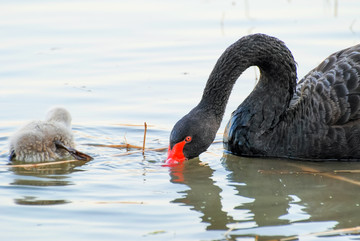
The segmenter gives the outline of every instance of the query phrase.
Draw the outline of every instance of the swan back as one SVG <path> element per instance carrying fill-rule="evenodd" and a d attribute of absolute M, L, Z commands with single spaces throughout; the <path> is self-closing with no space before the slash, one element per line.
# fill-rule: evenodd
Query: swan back
<path fill-rule="evenodd" d="M 277 143 L 277 147 L 273 147 L 274 153 L 282 153 L 282 156 L 287 157 L 307 159 L 336 160 L 360 160 L 360 44 L 332 54 L 327 58 L 318 66 L 308 73 L 298 84 L 289 109 L 283 123 L 273 135 L 274 143 Z M 281 142 L 278 137 L 285 136 Z"/>
<path fill-rule="evenodd" d="M 359 44 L 332 54 L 327 58 L 318 66 L 311 71 L 298 83 L 296 92 L 291 102 L 291 106 L 294 107 L 310 100 L 313 100 L 314 104 L 309 106 L 309 108 L 315 104 L 320 111 L 319 121 L 322 121 L 329 125 L 343 125 L 350 121 L 360 119 L 360 44 Z"/>

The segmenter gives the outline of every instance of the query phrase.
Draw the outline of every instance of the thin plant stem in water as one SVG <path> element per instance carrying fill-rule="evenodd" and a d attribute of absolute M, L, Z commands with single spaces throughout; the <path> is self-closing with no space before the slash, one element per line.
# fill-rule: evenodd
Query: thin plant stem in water
<path fill-rule="evenodd" d="M 147 131 L 147 124 L 148 123 L 144 122 L 144 131 L 143 142 L 142 153 L 144 156 L 145 148 L 146 137 Z"/>

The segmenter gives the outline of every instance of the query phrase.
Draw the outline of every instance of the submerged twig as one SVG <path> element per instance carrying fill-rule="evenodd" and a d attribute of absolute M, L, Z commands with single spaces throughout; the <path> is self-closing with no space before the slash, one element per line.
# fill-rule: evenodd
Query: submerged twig
<path fill-rule="evenodd" d="M 259 169 L 258 172 L 264 174 L 303 174 L 326 174 L 335 173 L 333 174 L 342 173 L 360 173 L 360 171 L 359 169 L 353 170 L 341 170 L 325 171 L 321 171 L 314 169 L 304 171 L 298 171 L 280 170 L 265 170 Z"/>
<path fill-rule="evenodd" d="M 23 164 L 18 164 L 4 165 L 4 167 L 15 167 L 32 168 L 41 167 L 45 166 L 56 165 L 68 163 L 78 162 L 82 162 L 83 163 L 88 162 L 88 160 L 77 160 L 71 159 L 73 160 L 66 160 L 50 162 L 39 163 Z"/>
<path fill-rule="evenodd" d="M 135 145 L 129 144 L 112 144 L 108 145 L 104 144 L 86 144 L 90 146 L 100 147 L 104 147 L 117 148 L 136 149 L 142 149 L 143 147 Z"/>
<path fill-rule="evenodd" d="M 262 174 L 276 174 L 285 175 L 290 174 L 288 175 L 295 174 L 322 174 L 327 172 L 317 171 L 318 170 L 310 171 L 297 171 L 281 170 L 267 170 L 259 169 L 258 172 Z"/>
<path fill-rule="evenodd" d="M 334 170 L 334 173 L 360 173 L 360 170 Z"/>
<path fill-rule="evenodd" d="M 326 236 L 340 235 L 351 234 L 356 234 L 360 233 L 360 226 L 356 226 L 358 227 L 347 228 L 332 230 L 314 233 L 312 233 L 304 235 L 294 236 L 286 238 L 279 239 L 279 241 L 290 241 L 297 240 L 301 237 L 307 237 Z"/>
<path fill-rule="evenodd" d="M 142 153 L 144 156 L 145 149 L 145 145 L 147 130 L 147 124 L 148 123 L 144 122 L 144 131 L 143 142 Z"/>
<path fill-rule="evenodd" d="M 297 174 L 295 175 L 304 174 L 311 174 L 316 175 L 316 174 L 324 176 L 330 178 L 350 183 L 356 185 L 360 186 L 360 181 L 359 181 L 349 178 L 337 175 L 335 174 L 342 173 L 360 173 L 360 170 L 341 170 L 325 171 L 321 171 L 301 164 L 289 163 L 287 164 L 290 166 L 296 167 L 301 169 L 301 171 L 278 170 L 258 170 L 259 173 L 266 174 L 275 174 L 286 175 Z"/>
<path fill-rule="evenodd" d="M 124 156 L 130 155 L 138 153 L 143 153 L 143 151 L 144 150 L 139 150 L 135 151 L 129 152 L 117 154 L 112 155 L 113 157 Z M 144 151 L 155 151 L 160 152 L 164 151 L 168 149 L 167 147 L 163 147 L 161 148 L 145 149 Z"/>
<path fill-rule="evenodd" d="M 160 152 L 164 151 L 168 149 L 168 147 L 152 148 L 148 148 L 150 149 L 145 148 L 145 145 L 142 146 L 144 147 L 128 144 L 112 145 L 94 144 L 86 144 L 88 145 L 98 147 L 120 148 L 124 148 L 128 149 L 129 148 L 138 149 L 140 150 L 129 152 L 123 153 L 112 155 L 112 156 L 116 157 L 121 156 L 125 156 L 139 153 L 143 153 L 143 154 L 147 151 L 153 151 Z M 215 144 L 220 143 L 223 141 L 215 141 L 211 144 Z M 146 133 L 144 130 L 144 142 L 145 144 Z"/>
<path fill-rule="evenodd" d="M 317 173 L 322 174 L 320 175 L 325 176 L 330 178 L 339 180 L 343 181 L 356 185 L 360 186 L 360 181 L 358 181 L 348 178 L 341 176 L 336 175 L 336 173 L 334 174 L 328 173 L 330 172 L 325 172 L 321 173 L 319 170 L 306 166 L 298 164 L 290 163 L 287 164 L 299 168 L 306 172 Z M 338 173 L 341 170 L 337 170 Z"/>

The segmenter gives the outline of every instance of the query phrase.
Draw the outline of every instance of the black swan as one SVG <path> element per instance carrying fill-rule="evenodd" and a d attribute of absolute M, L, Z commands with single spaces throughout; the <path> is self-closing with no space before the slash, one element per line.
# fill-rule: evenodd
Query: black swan
<path fill-rule="evenodd" d="M 360 160 L 360 44 L 351 47 L 332 54 L 297 83 L 296 64 L 290 51 L 283 42 L 276 38 L 261 34 L 254 34 L 242 38 L 227 48 L 218 60 L 208 80 L 200 103 L 174 125 L 170 138 L 170 142 L 166 164 L 173 165 L 198 156 L 207 149 L 214 139 L 221 122 L 229 96 L 235 82 L 245 69 L 251 66 L 258 66 L 260 70 L 260 78 L 255 88 L 233 113 L 226 127 L 223 139 L 225 149 L 234 155 L 257 157 L 272 157 L 314 160 Z"/>
<path fill-rule="evenodd" d="M 91 157 L 74 149 L 75 144 L 71 130 L 71 115 L 67 110 L 61 107 L 54 107 L 47 114 L 45 121 L 32 121 L 14 133 L 14 135 L 10 137 L 10 155 L 9 159 L 12 161 L 31 162 L 58 161 L 56 160 L 70 159 L 71 156 L 79 160 L 90 160 Z"/>

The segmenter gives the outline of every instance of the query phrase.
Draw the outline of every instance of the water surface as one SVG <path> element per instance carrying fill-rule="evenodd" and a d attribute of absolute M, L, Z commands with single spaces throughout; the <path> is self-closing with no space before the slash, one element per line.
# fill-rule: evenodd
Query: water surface
<path fill-rule="evenodd" d="M 359 174 L 343 170 L 360 170 L 360 163 L 314 163 L 272 159 L 249 159 L 224 153 L 221 143 L 214 144 L 198 158 L 190 161 L 182 168 L 161 167 L 167 152 L 148 151 L 143 154 L 133 149 L 129 150 L 95 146 L 91 144 L 125 144 L 142 145 L 144 122 L 148 124 L 146 148 L 161 148 L 167 146 L 169 133 L 174 123 L 198 103 L 206 80 L 217 59 L 224 49 L 239 38 L 250 33 L 262 32 L 282 39 L 292 51 L 298 64 L 299 79 L 333 52 L 360 42 L 360 3 L 353 1 L 196 1 L 171 2 L 162 0 L 149 1 L 32 1 L 1 1 L 0 6 L 0 77 L 2 85 L 0 91 L 0 240 L 254 240 L 269 240 L 297 236 L 301 239 L 346 240 L 360 239 L 358 235 L 344 232 L 321 238 L 323 232 L 360 226 Z M 79 149 L 95 157 L 91 162 L 66 164 L 33 168 L 12 167 L 8 165 L 8 138 L 20 126 L 33 119 L 42 119 L 47 109 L 57 105 L 65 106 L 72 113 L 74 134 Z M 240 78 L 234 89 L 216 140 L 220 140 L 225 124 L 231 113 L 251 91 L 258 75 L 255 68 L 250 68 Z"/>

